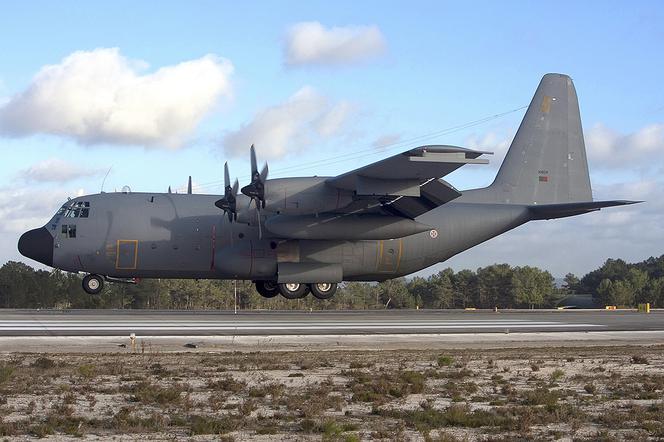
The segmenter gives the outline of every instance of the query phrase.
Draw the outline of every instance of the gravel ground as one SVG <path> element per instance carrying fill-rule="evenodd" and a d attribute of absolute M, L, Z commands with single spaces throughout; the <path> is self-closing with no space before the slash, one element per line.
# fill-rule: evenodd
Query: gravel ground
<path fill-rule="evenodd" d="M 257 440 L 325 440 L 336 441 L 379 440 L 492 440 L 664 440 L 664 346 L 615 346 L 490 349 L 401 350 L 279 351 L 162 353 L 147 346 L 123 353 L 5 353 L 0 356 L 0 440 L 44 438 L 48 440 Z"/>

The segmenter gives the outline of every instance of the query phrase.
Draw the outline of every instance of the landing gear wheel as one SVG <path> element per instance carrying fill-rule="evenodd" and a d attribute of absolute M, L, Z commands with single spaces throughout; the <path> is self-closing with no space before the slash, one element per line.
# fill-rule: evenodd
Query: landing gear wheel
<path fill-rule="evenodd" d="M 315 283 L 310 285 L 311 292 L 316 299 L 324 300 L 329 299 L 336 293 L 337 287 L 337 283 Z"/>
<path fill-rule="evenodd" d="M 276 296 L 280 293 L 279 289 L 276 283 L 271 281 L 258 281 L 254 284 L 256 284 L 256 289 L 258 293 L 262 296 L 266 298 L 272 298 Z"/>
<path fill-rule="evenodd" d="M 291 299 L 300 299 L 305 297 L 309 293 L 309 289 L 307 285 L 299 283 L 280 283 L 278 285 L 279 291 L 284 298 Z"/>
<path fill-rule="evenodd" d="M 90 294 L 94 295 L 98 294 L 102 291 L 104 283 L 103 279 L 100 275 L 89 274 L 84 277 L 82 284 L 84 291 Z"/>

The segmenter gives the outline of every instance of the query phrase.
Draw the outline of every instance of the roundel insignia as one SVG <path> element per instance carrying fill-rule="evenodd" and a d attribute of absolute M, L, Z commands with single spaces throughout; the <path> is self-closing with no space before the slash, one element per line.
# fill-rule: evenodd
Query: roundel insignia
<path fill-rule="evenodd" d="M 430 231 L 430 236 L 432 239 L 436 239 L 438 235 L 438 234 L 437 230 L 434 229 Z"/>

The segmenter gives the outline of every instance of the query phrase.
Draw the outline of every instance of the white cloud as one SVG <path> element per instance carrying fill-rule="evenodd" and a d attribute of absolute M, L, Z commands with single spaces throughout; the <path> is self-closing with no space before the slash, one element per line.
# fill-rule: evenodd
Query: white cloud
<path fill-rule="evenodd" d="M 5 187 L 0 189 L 0 217 L 3 221 L 0 225 L 0 232 L 16 236 L 16 243 L 20 234 L 30 229 L 42 226 L 52 217 L 55 212 L 66 200 L 67 196 L 76 196 L 77 191 L 68 191 L 57 188 L 47 191 L 40 189 L 24 188 L 20 189 Z"/>
<path fill-rule="evenodd" d="M 633 166 L 645 167 L 664 164 L 661 156 L 664 151 L 664 124 L 659 123 L 646 126 L 630 134 L 624 134 L 598 123 L 585 133 L 586 146 L 591 166 L 610 168 L 623 168 Z"/>
<path fill-rule="evenodd" d="M 490 161 L 490 168 L 495 169 L 499 168 L 502 163 L 514 137 L 514 132 L 505 133 L 505 132 L 490 131 L 482 135 L 472 134 L 466 138 L 463 147 L 471 149 L 494 152 L 494 154 Z"/>
<path fill-rule="evenodd" d="M 11 97 L 8 103 L 0 108 L 0 133 L 10 136 L 25 136 L 37 133 L 51 134 L 69 137 L 84 145 L 105 143 L 177 148 L 182 144 L 222 96 L 229 97 L 233 93 L 230 81 L 234 66 L 227 60 L 211 55 L 161 68 L 152 73 L 140 74 L 148 66 L 144 62 L 127 59 L 115 47 L 74 52 L 55 65 L 44 66 L 35 76 L 26 90 Z"/>
<path fill-rule="evenodd" d="M 297 152 L 317 141 L 337 136 L 342 132 L 346 123 L 354 109 L 352 104 L 342 101 L 334 104 L 311 87 L 305 86 L 283 103 L 265 109 L 256 114 L 251 121 L 243 125 L 237 130 L 228 132 L 223 138 L 222 143 L 226 153 L 230 155 L 242 156 L 246 155 L 251 144 L 255 144 L 261 158 L 273 159 Z"/>
<path fill-rule="evenodd" d="M 402 136 L 399 134 L 385 134 L 375 139 L 372 143 L 372 147 L 378 149 L 382 149 L 390 147 L 398 143 L 402 140 Z"/>
<path fill-rule="evenodd" d="M 386 47 L 385 38 L 378 27 L 374 25 L 366 26 L 351 26 L 326 28 L 317 21 L 296 23 L 287 31 L 284 53 L 287 65 L 338 65 L 358 63 L 385 53 Z"/>
<path fill-rule="evenodd" d="M 74 180 L 83 177 L 98 176 L 106 172 L 102 169 L 96 168 L 85 168 L 57 158 L 50 158 L 39 162 L 19 172 L 19 176 L 28 182 L 57 182 L 62 183 Z"/>

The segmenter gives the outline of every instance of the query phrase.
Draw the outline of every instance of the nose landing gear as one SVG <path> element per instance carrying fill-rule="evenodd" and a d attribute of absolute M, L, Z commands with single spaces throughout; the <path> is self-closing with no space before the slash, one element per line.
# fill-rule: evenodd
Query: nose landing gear
<path fill-rule="evenodd" d="M 104 281 L 102 277 L 98 275 L 94 274 L 89 274 L 84 277 L 82 282 L 83 290 L 89 294 L 95 295 L 100 293 L 103 289 Z"/>

